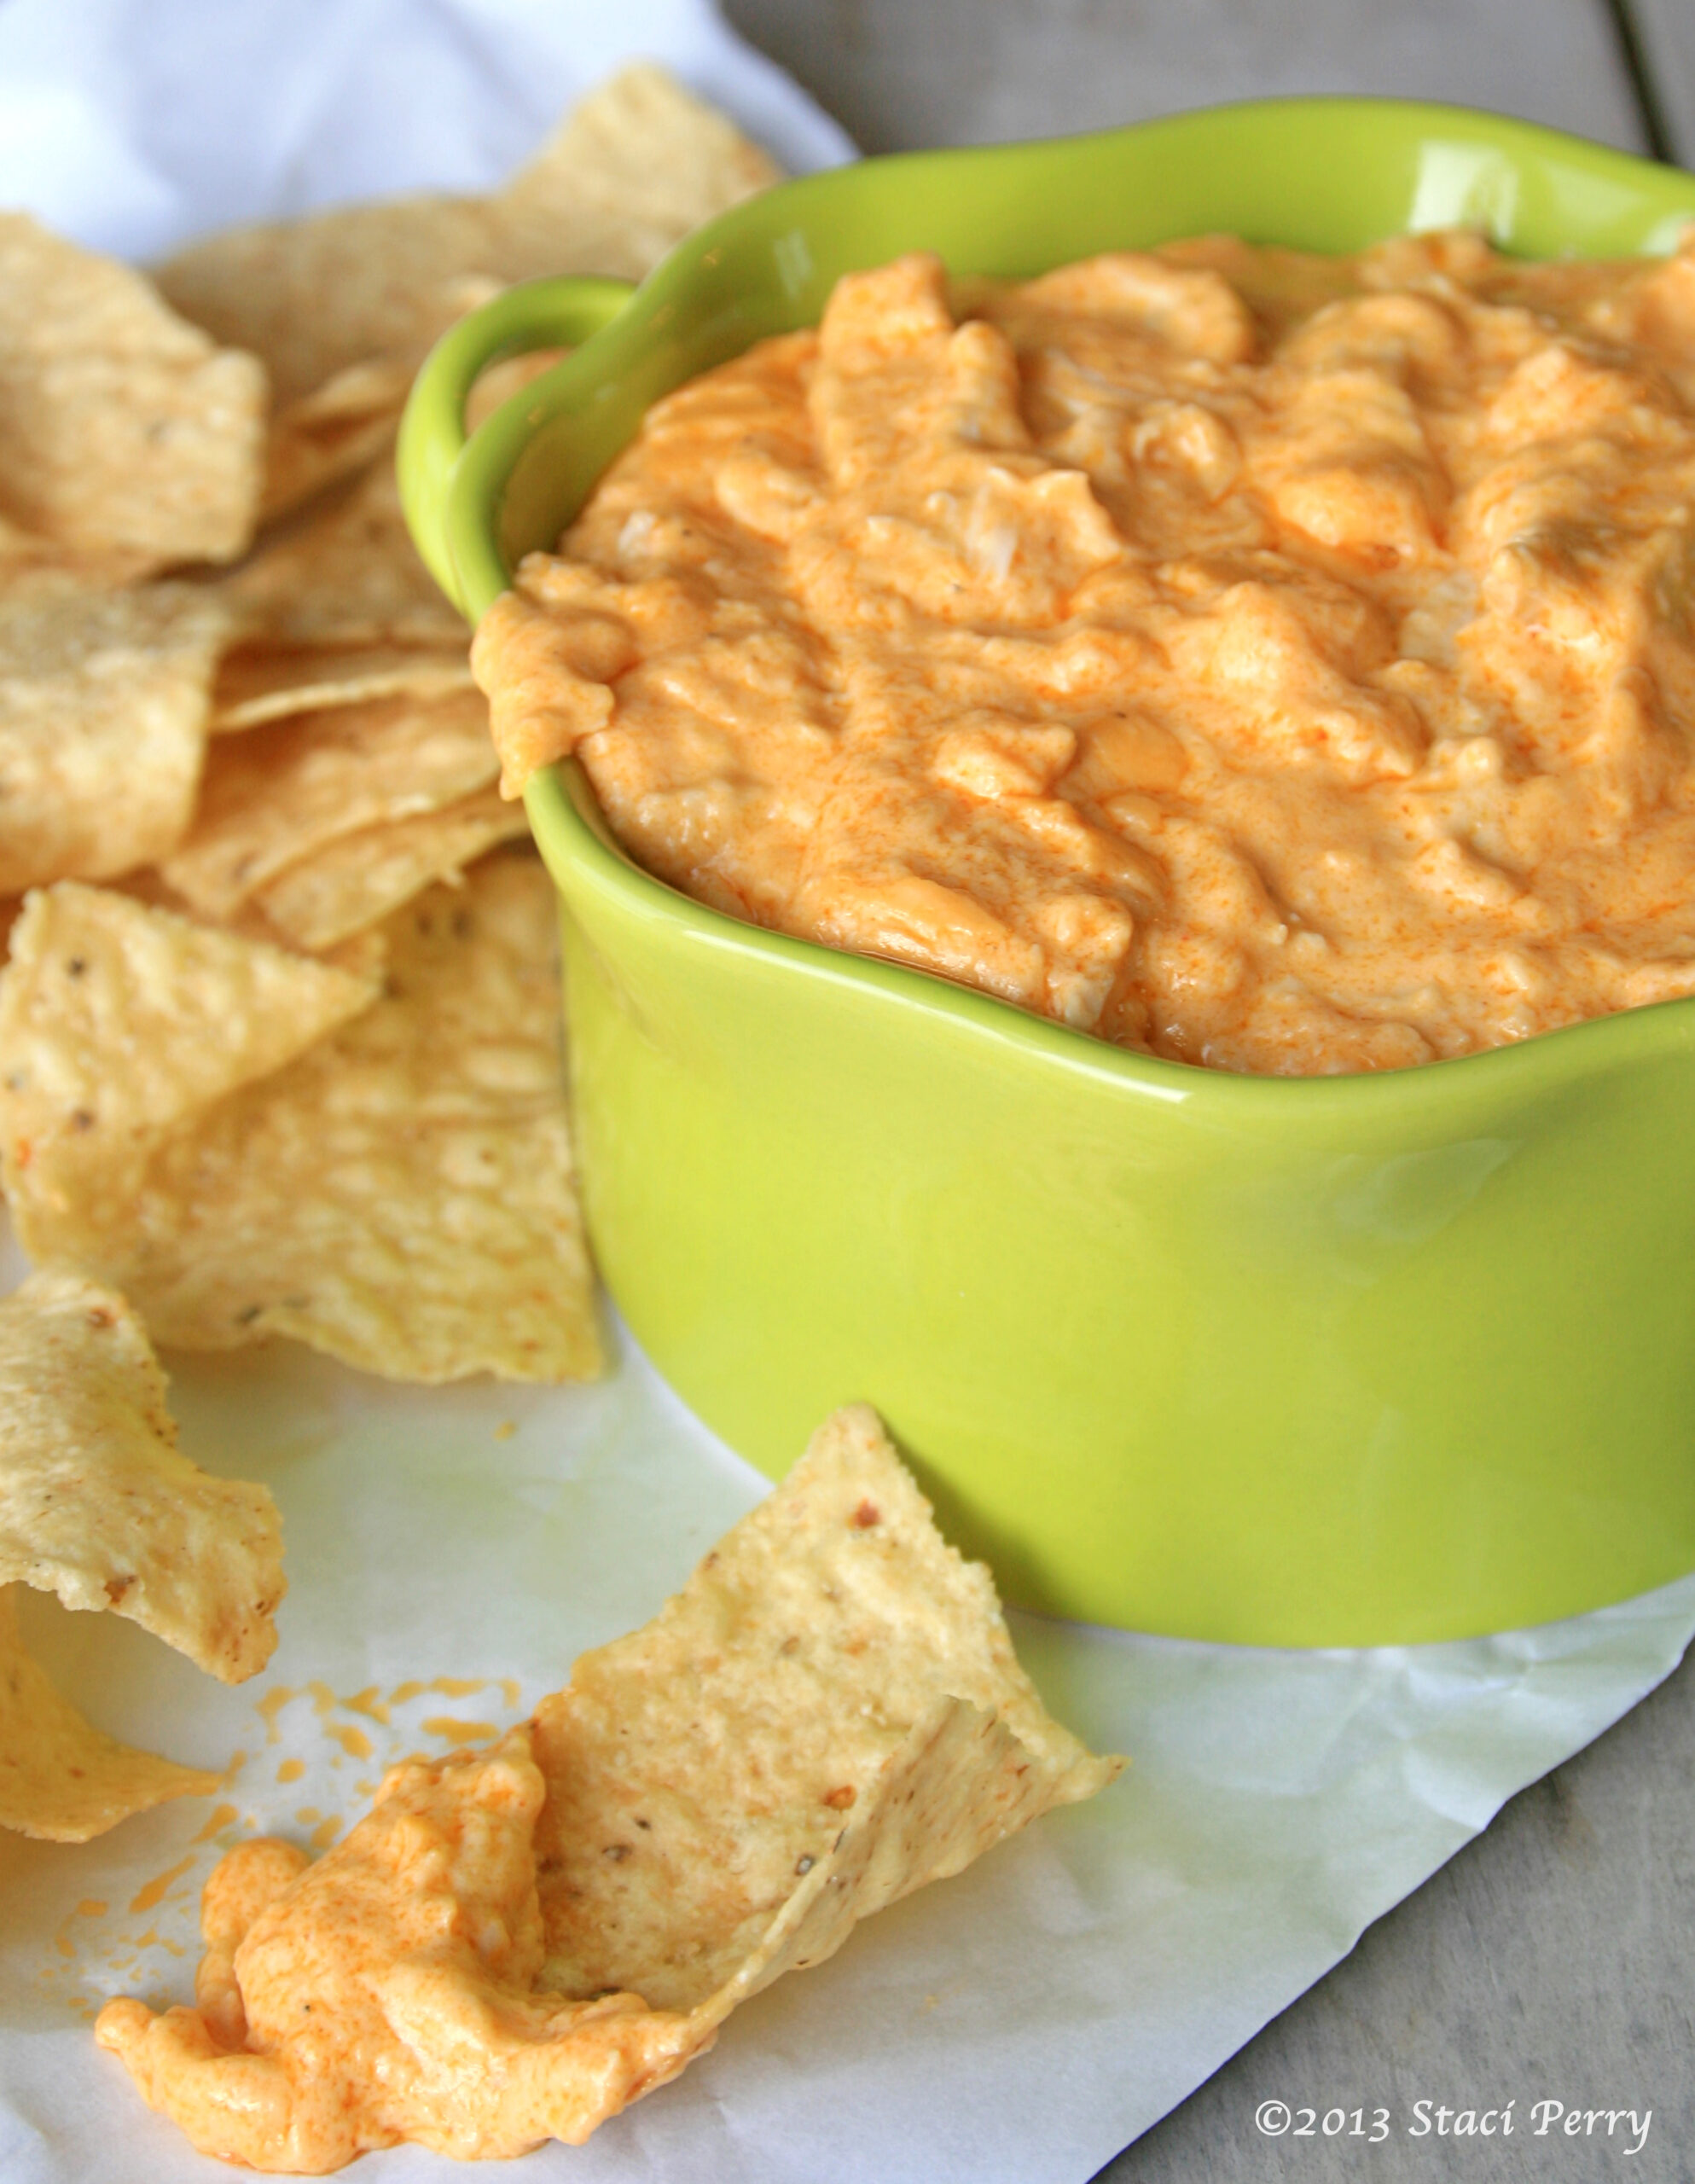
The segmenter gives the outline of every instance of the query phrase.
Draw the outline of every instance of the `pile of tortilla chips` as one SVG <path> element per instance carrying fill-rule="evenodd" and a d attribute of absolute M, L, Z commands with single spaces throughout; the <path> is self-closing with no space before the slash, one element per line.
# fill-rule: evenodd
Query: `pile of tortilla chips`
<path fill-rule="evenodd" d="M 563 1107 L 549 889 L 516 807 L 500 801 L 485 702 L 470 681 L 467 632 L 407 539 L 392 468 L 395 427 L 414 370 L 453 318 L 511 280 L 559 270 L 640 275 L 688 229 L 773 177 L 763 155 L 653 67 L 633 67 L 585 101 L 532 164 L 490 198 L 414 197 L 210 236 L 146 277 L 51 238 L 20 215 L 0 221 L 0 894 L 27 894 L 0 985 L 0 1185 L 31 1258 L 118 1286 L 166 1345 L 225 1349 L 282 1332 L 384 1375 L 432 1382 L 483 1371 L 532 1380 L 592 1376 L 601 1356 Z"/>
<path fill-rule="evenodd" d="M 178 1455 L 148 1337 L 188 1349 L 223 1349 L 287 1334 L 381 1375 L 429 1382 L 481 1372 L 538 1381 L 592 1376 L 602 1358 L 564 1106 L 551 892 L 515 806 L 501 803 L 485 702 L 471 682 L 466 630 L 409 545 L 393 476 L 394 434 L 413 373 L 450 322 L 514 279 L 569 270 L 640 276 L 690 228 L 774 177 L 765 157 L 655 69 L 637 67 L 603 86 L 499 194 L 360 206 L 205 239 L 148 276 L 52 236 L 24 214 L 0 214 L 0 1188 L 37 1277 L 0 1310 L 0 1824 L 73 1840 L 212 1779 L 115 1744 L 69 1707 L 19 1644 L 10 1580 L 134 1617 L 222 1676 L 251 1675 L 269 1653 L 281 1577 L 276 1513 L 261 1489 L 209 1481 Z"/>

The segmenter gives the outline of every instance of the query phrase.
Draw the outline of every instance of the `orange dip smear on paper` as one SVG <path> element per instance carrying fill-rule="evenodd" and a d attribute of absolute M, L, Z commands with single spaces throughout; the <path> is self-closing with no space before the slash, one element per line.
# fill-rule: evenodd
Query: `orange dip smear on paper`
<path fill-rule="evenodd" d="M 1234 1071 L 1303 1074 L 1388 1068 L 1495 1046 L 1571 1022 L 1695 991 L 1695 661 L 1686 602 L 1695 477 L 1695 254 L 1616 264 L 1526 264 L 1460 234 L 1396 240 L 1341 260 L 1210 238 L 1087 261 L 1019 286 L 949 282 L 920 256 L 842 281 L 818 330 L 769 340 L 660 402 L 554 555 L 531 555 L 479 630 L 475 653 L 513 793 L 536 767 L 575 752 L 624 844 L 653 873 L 733 915 L 945 974 L 1128 1047 Z"/>
<path fill-rule="evenodd" d="M 101 2015 L 99 2036 L 123 2053 L 145 2094 L 172 2115 L 203 2152 L 283 2173 L 320 2173 L 407 2136 L 461 2159 L 515 2155 L 549 2136 L 583 2139 L 605 2112 L 671 2077 L 711 2036 L 680 2015 L 651 2013 L 627 1993 L 578 2001 L 532 1989 L 545 1947 L 530 1839 L 544 1789 L 523 1731 L 446 1770 L 415 1762 L 394 1770 L 342 1856 L 312 1863 L 294 1846 L 264 1837 L 240 1845 L 213 1870 L 202 1903 L 206 1953 L 196 1981 L 196 2006 L 154 2020 L 139 2001 L 115 2001 Z"/>

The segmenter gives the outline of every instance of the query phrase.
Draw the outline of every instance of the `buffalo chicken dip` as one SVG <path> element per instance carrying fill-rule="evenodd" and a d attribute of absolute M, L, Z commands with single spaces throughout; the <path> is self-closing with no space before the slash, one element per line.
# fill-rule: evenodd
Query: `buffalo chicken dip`
<path fill-rule="evenodd" d="M 1527 264 L 1448 233 L 1329 259 L 1216 236 L 1092 259 L 1018 285 L 953 280 L 920 255 L 842 280 L 818 328 L 769 340 L 663 400 L 553 554 L 530 555 L 475 643 L 511 794 L 537 767 L 574 752 L 624 846 L 653 874 L 735 917 L 943 974 L 1132 1049 L 1237 1072 L 1311 1074 L 1388 1069 L 1495 1046 L 1575 1021 L 1695 991 L 1695 657 L 1688 607 L 1695 473 L 1695 253 L 1620 264 Z"/>

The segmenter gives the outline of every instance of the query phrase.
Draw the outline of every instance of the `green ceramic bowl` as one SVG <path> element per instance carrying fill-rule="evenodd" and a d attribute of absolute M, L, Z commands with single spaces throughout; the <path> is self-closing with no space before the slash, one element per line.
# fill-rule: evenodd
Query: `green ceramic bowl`
<path fill-rule="evenodd" d="M 1245 1079 L 1138 1057 L 923 974 L 746 927 L 682 897 L 622 857 L 574 765 L 531 787 L 530 816 L 562 898 L 574 1095 L 587 1214 L 603 1273 L 639 1339 L 684 1398 L 760 1467 L 779 1476 L 833 1406 L 858 1397 L 879 1406 L 961 1546 L 987 1555 L 1013 1600 L 1070 1616 L 1207 1639 L 1300 1646 L 1420 1641 L 1535 1623 L 1630 1595 L 1695 1567 L 1695 1001 L 1680 1001 L 1415 1071 L 1338 1079 Z M 1524 125 L 1436 107 L 1325 99 L 1244 105 L 1058 142 L 888 158 L 809 178 L 749 202 L 688 241 L 634 293 L 609 282 L 543 281 L 502 297 L 447 337 L 421 378 L 402 435 L 402 477 L 415 537 L 442 583 L 473 618 L 490 605 L 520 551 L 551 543 L 653 399 L 761 337 L 815 320 L 837 276 L 922 247 L 961 271 L 1022 276 L 1086 254 L 1210 229 L 1336 251 L 1405 229 L 1471 224 L 1526 254 L 1663 251 L 1695 211 L 1695 178 Z M 463 440 L 461 406 L 475 373 L 500 354 L 578 340 L 583 345 Z"/>

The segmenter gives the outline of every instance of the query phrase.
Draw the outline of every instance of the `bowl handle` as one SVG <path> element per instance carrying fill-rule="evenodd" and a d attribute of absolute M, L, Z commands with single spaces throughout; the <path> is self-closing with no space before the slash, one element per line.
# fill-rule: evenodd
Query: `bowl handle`
<path fill-rule="evenodd" d="M 584 276 L 544 278 L 514 286 L 459 322 L 438 341 L 415 380 L 401 422 L 396 454 L 401 496 L 410 532 L 437 583 L 462 613 L 466 611 L 463 590 L 449 543 L 446 518 L 456 464 L 467 444 L 464 410 L 473 386 L 484 369 L 502 359 L 542 348 L 576 346 L 600 331 L 621 312 L 634 291 L 633 284 L 612 278 Z"/>

